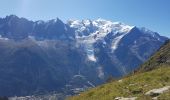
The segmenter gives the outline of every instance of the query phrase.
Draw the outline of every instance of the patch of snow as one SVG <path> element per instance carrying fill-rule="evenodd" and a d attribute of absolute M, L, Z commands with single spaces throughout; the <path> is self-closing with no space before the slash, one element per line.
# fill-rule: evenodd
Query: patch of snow
<path fill-rule="evenodd" d="M 8 38 L 2 37 L 0 34 L 0 40 L 6 40 L 6 41 L 10 39 Z"/>
<path fill-rule="evenodd" d="M 28 38 L 32 40 L 36 40 L 34 36 L 28 36 Z"/>
<path fill-rule="evenodd" d="M 80 20 L 70 20 L 69 19 L 68 24 L 70 24 L 70 27 L 77 28 L 83 27 L 82 26 L 82 24 Z"/>
<path fill-rule="evenodd" d="M 39 24 L 43 24 L 45 22 L 41 20 L 40 20 L 35 23 Z"/>
<path fill-rule="evenodd" d="M 82 75 L 74 75 L 73 78 L 78 78 L 76 77 L 84 78 L 86 78 Z"/>
<path fill-rule="evenodd" d="M 93 87 L 95 87 L 95 85 L 94 85 L 89 81 L 86 82 Z"/>
<path fill-rule="evenodd" d="M 135 39 L 134 44 L 137 44 L 137 41 Z"/>
<path fill-rule="evenodd" d="M 67 84 L 66 83 L 65 87 L 71 87 L 73 85 Z"/>
<path fill-rule="evenodd" d="M 94 55 L 87 55 L 90 61 L 96 62 L 97 61 Z"/>
<path fill-rule="evenodd" d="M 55 20 L 54 18 L 54 23 L 56 23 L 59 19 L 57 17 Z"/>
<path fill-rule="evenodd" d="M 85 26 L 89 26 L 91 23 L 91 21 L 89 20 L 83 20 L 83 22 Z"/>
<path fill-rule="evenodd" d="M 104 78 L 104 74 L 103 69 L 102 67 L 98 67 L 97 69 L 98 75 L 99 78 L 103 79 Z"/>
<path fill-rule="evenodd" d="M 85 91 L 85 89 L 83 88 L 73 88 L 75 89 L 70 89 L 75 93 L 79 93 Z"/>
<path fill-rule="evenodd" d="M 126 34 L 123 34 L 115 38 L 112 42 L 112 47 L 111 48 L 113 53 L 115 50 L 116 50 L 120 41 L 124 36 Z"/>
<path fill-rule="evenodd" d="M 98 19 L 94 21 L 93 22 L 94 26 L 99 27 L 100 28 L 106 32 L 112 32 L 119 33 L 117 32 L 122 33 L 128 32 L 135 26 L 130 26 L 120 22 L 115 22 L 109 21 L 102 19 Z"/>

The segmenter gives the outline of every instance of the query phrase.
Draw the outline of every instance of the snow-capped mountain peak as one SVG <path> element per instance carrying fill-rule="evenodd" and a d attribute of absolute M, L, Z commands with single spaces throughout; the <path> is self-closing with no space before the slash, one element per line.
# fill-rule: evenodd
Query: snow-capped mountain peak
<path fill-rule="evenodd" d="M 84 31 L 89 31 L 90 29 L 91 33 L 97 32 L 97 31 L 101 33 L 108 33 L 112 32 L 116 34 L 117 33 L 126 33 L 130 31 L 134 26 L 130 26 L 120 22 L 114 22 L 106 20 L 99 18 L 99 19 L 91 21 L 92 20 L 69 20 L 68 23 L 70 26 L 71 27 L 77 29 L 76 31 L 80 33 L 82 33 Z M 80 34 L 83 35 L 85 34 Z"/>
<path fill-rule="evenodd" d="M 135 26 L 130 26 L 120 22 L 114 22 L 106 20 L 100 18 L 96 20 L 91 21 L 93 20 L 70 20 L 68 21 L 68 25 L 73 28 L 75 29 L 75 33 L 78 46 L 79 45 L 84 45 L 84 49 L 85 48 L 87 53 L 87 57 L 92 61 L 96 61 L 95 57 L 94 52 L 93 44 L 97 42 L 96 41 L 100 40 L 104 40 L 102 41 L 105 42 L 104 38 L 109 34 L 112 33 L 114 36 L 115 34 L 115 39 L 113 39 L 112 47 L 112 51 L 116 50 L 118 44 L 121 39 L 126 34 Z"/>
<path fill-rule="evenodd" d="M 86 20 L 82 20 L 82 21 L 85 27 L 86 26 L 90 26 L 92 23 L 92 21 L 88 19 Z"/>

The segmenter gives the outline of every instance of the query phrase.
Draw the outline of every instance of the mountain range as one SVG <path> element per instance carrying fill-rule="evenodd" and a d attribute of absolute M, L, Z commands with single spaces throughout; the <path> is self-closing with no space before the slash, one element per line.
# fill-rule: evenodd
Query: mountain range
<path fill-rule="evenodd" d="M 108 77 L 111 76 L 118 78 L 128 74 L 134 70 L 140 68 L 138 66 L 147 60 L 152 54 L 158 50 L 161 46 L 168 38 L 160 35 L 156 32 L 154 32 L 146 28 L 140 28 L 136 26 L 132 26 L 119 22 L 114 22 L 102 19 L 92 20 L 69 20 L 65 23 L 58 18 L 52 20 L 46 21 L 31 21 L 27 19 L 18 17 L 14 15 L 10 15 L 0 19 L 0 87 L 0 95 L 5 96 L 13 96 L 15 95 L 20 96 L 44 93 L 56 91 L 59 93 L 63 93 L 67 95 L 71 95 L 87 89 L 91 87 L 94 87 L 105 82 Z"/>

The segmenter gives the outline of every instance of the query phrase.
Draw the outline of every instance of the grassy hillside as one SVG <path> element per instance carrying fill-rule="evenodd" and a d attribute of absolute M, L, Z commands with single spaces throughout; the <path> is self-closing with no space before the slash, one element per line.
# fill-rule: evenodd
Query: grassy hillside
<path fill-rule="evenodd" d="M 123 79 L 118 81 L 105 84 L 100 86 L 96 88 L 90 89 L 90 90 L 80 94 L 80 95 L 69 98 L 71 100 L 113 100 L 117 97 L 138 97 L 138 100 L 149 100 L 153 97 L 149 96 L 146 96 L 145 93 L 152 89 L 159 88 L 166 86 L 170 86 L 170 66 L 161 66 L 161 68 L 148 72 L 143 73 L 139 74 L 129 77 Z M 170 94 L 168 93 L 166 93 L 161 95 L 160 94 L 159 98 L 169 98 L 170 100 Z M 143 99 L 144 98 L 146 99 Z"/>
<path fill-rule="evenodd" d="M 158 100 L 170 100 L 170 90 L 162 93 L 162 94 L 151 95 L 151 96 L 146 95 L 146 91 L 147 92 L 153 89 L 158 89 L 163 87 L 170 86 L 170 43 L 168 40 L 160 49 L 159 51 L 155 53 L 152 57 L 137 70 L 136 73 L 130 75 L 120 80 L 105 84 L 89 90 L 80 94 L 80 95 L 68 98 L 70 100 L 113 100 L 117 97 L 123 97 L 128 98 L 133 97 L 137 97 L 137 100 L 150 100 L 155 97 L 157 97 Z"/>
<path fill-rule="evenodd" d="M 144 72 L 149 71 L 154 69 L 159 68 L 160 65 L 170 65 L 170 40 L 168 41 L 160 48 L 158 52 L 157 52 L 146 62 L 139 68 L 138 72 Z"/>

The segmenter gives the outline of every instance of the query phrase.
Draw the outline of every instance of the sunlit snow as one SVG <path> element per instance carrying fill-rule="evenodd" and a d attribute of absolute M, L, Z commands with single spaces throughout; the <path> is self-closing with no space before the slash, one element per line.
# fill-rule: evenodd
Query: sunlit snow
<path fill-rule="evenodd" d="M 101 40 L 105 43 L 104 39 L 108 34 L 112 32 L 113 33 L 117 36 L 113 39 L 112 48 L 111 46 L 112 50 L 113 53 L 115 49 L 116 50 L 118 44 L 123 37 L 124 36 L 134 27 L 132 26 L 126 25 L 123 23 L 117 22 L 113 22 L 102 19 L 98 19 L 93 21 L 89 20 L 81 20 L 83 21 L 77 20 L 69 20 L 68 23 L 70 26 L 71 27 L 76 29 L 76 35 L 77 45 L 81 46 L 83 45 L 86 51 L 88 59 L 95 62 L 97 61 L 95 56 L 94 53 L 94 49 L 93 44 L 97 42 L 95 41 Z M 83 33 L 83 31 L 88 30 L 89 30 L 89 25 L 92 25 L 91 30 L 93 30 L 89 35 L 85 35 L 83 34 L 79 35 L 78 33 Z"/>

